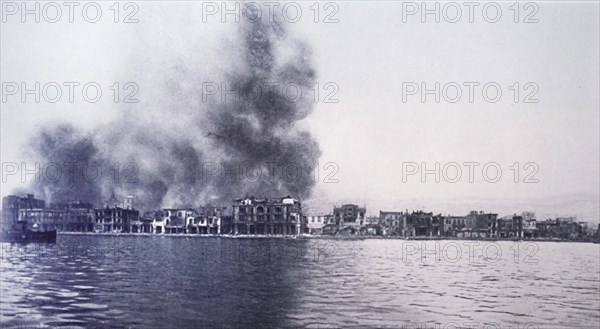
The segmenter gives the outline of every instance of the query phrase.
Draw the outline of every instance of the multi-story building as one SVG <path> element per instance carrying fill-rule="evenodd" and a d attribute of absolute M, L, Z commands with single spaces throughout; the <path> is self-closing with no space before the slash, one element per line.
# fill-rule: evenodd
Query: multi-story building
<path fill-rule="evenodd" d="M 94 210 L 95 216 L 95 220 L 94 231 L 105 233 L 127 233 L 131 232 L 131 224 L 139 221 L 139 211 L 133 209 L 133 197 L 128 196 L 124 202 L 120 201 L 113 193 L 110 198 L 104 204 L 104 208 L 96 209 Z"/>
<path fill-rule="evenodd" d="M 420 211 L 414 212 L 414 211 L 408 215 L 407 219 L 407 223 L 405 232 L 404 236 L 424 236 L 428 235 L 428 228 L 431 222 L 431 218 L 433 215 L 433 213 L 427 213 Z"/>
<path fill-rule="evenodd" d="M 574 239 L 578 238 L 580 231 L 581 230 L 576 217 L 560 217 L 556 218 L 557 228 L 557 237 L 563 239 Z"/>
<path fill-rule="evenodd" d="M 222 219 L 226 211 L 226 207 L 208 206 L 204 207 L 200 207 L 197 211 L 195 217 L 191 218 L 188 218 L 188 229 L 189 233 L 208 234 L 222 234 Z M 223 231 L 223 233 L 228 232 L 229 231 Z"/>
<path fill-rule="evenodd" d="M 507 216 L 497 219 L 496 230 L 494 236 L 502 238 L 508 238 L 513 237 L 518 238 L 523 237 L 523 217 L 515 214 L 511 216 Z"/>
<path fill-rule="evenodd" d="M 421 211 L 414 211 L 408 215 L 406 222 L 405 236 L 439 236 L 443 230 L 444 226 L 444 222 L 442 216 L 438 215 L 434 216 L 430 211 L 429 213 Z"/>
<path fill-rule="evenodd" d="M 76 201 L 65 204 L 52 205 L 52 208 L 62 210 L 64 211 L 64 221 L 58 225 L 58 231 L 71 232 L 90 232 L 94 230 L 94 223 L 95 213 L 92 204 Z"/>
<path fill-rule="evenodd" d="M 232 216 L 228 214 L 224 214 L 220 219 L 219 232 L 221 234 L 233 234 L 233 218 Z"/>
<path fill-rule="evenodd" d="M 233 201 L 233 234 L 268 234 L 297 235 L 302 233 L 306 225 L 303 219 L 301 209 L 301 204 L 298 200 L 288 196 L 283 198 L 271 198 L 265 199 L 251 198 L 237 199 Z"/>
<path fill-rule="evenodd" d="M 481 237 L 483 233 L 487 237 L 492 237 L 496 235 L 497 227 L 496 228 L 497 222 L 498 214 L 489 213 L 485 213 L 480 210 L 478 214 L 476 211 L 471 211 L 467 216 L 469 223 L 469 227 L 472 227 L 473 232 L 479 233 Z"/>
<path fill-rule="evenodd" d="M 152 233 L 157 234 L 164 234 L 165 232 L 165 221 L 166 221 L 164 212 L 161 210 L 156 210 L 158 211 L 146 212 L 143 216 L 148 219 L 152 219 Z"/>
<path fill-rule="evenodd" d="M 361 235 L 370 236 L 383 235 L 383 231 L 382 228 L 379 223 L 379 217 L 377 216 L 367 216 L 359 230 L 359 234 Z"/>
<path fill-rule="evenodd" d="M 194 216 L 193 209 L 163 209 L 163 218 L 162 225 L 165 229 L 161 233 L 170 234 L 175 234 L 186 233 L 187 222 L 187 218 Z"/>
<path fill-rule="evenodd" d="M 440 236 L 444 234 L 446 226 L 446 217 L 439 215 L 434 216 L 432 212 L 414 211 L 410 212 L 407 210 L 404 212 L 398 212 L 380 211 L 379 224 L 383 235 L 397 235 L 406 237 L 419 236 Z"/>
<path fill-rule="evenodd" d="M 138 220 L 134 220 L 130 222 L 130 233 L 153 233 L 153 223 L 155 219 L 156 212 L 152 211 L 146 211 L 139 216 Z"/>
<path fill-rule="evenodd" d="M 342 227 L 347 226 L 359 227 L 363 225 L 366 215 L 366 207 L 360 207 L 355 204 L 345 204 L 340 207 L 334 207 L 333 212 L 333 220 L 335 224 Z"/>
<path fill-rule="evenodd" d="M 23 197 L 11 195 L 3 198 L 3 206 L 6 210 L 3 214 L 3 219 L 4 223 L 10 223 L 16 220 L 27 221 L 30 229 L 47 230 L 56 230 L 60 232 L 86 232 L 93 231 L 94 219 L 94 210 L 91 204 L 78 201 L 67 203 L 51 204 L 50 207 L 46 207 L 46 201 L 39 199 L 35 199 L 33 194 L 29 194 Z"/>
<path fill-rule="evenodd" d="M 54 230 L 60 231 L 64 222 L 65 222 L 66 212 L 63 210 L 58 209 L 38 208 L 25 208 L 19 210 L 18 221 L 27 221 L 27 228 L 34 230 L 39 230 L 43 231 Z"/>
<path fill-rule="evenodd" d="M 379 224 L 382 230 L 382 235 L 399 236 L 404 235 L 403 230 L 406 225 L 406 213 L 400 212 L 380 211 L 379 218 Z"/>
<path fill-rule="evenodd" d="M 143 216 L 147 218 L 152 218 L 151 227 L 151 231 L 156 234 L 213 234 L 230 233 L 230 226 L 226 226 L 227 230 L 222 231 L 222 221 L 227 207 L 204 206 L 197 209 L 188 208 L 186 209 L 179 209 L 171 208 L 147 213 Z"/>
<path fill-rule="evenodd" d="M 324 215 L 312 215 L 306 216 L 306 233 L 311 234 L 323 234 L 323 227 L 332 220 L 333 216 L 330 214 Z"/>
<path fill-rule="evenodd" d="M 137 210 L 120 208 L 107 208 L 95 209 L 95 222 L 94 229 L 96 232 L 107 233 L 129 233 L 131 228 L 131 223 L 139 220 L 139 213 Z"/>
<path fill-rule="evenodd" d="M 537 221 L 535 215 L 535 213 L 531 212 L 523 212 L 521 216 L 523 217 L 523 237 L 526 238 L 533 238 L 538 236 L 537 229 Z"/>
<path fill-rule="evenodd" d="M 443 226 L 443 235 L 448 236 L 457 236 L 457 233 L 468 229 L 470 224 L 469 218 L 466 216 L 454 216 L 448 215 L 443 218 L 444 223 Z"/>
<path fill-rule="evenodd" d="M 576 240 L 585 239 L 589 239 L 590 232 L 587 223 L 585 222 L 578 221 L 576 217 L 560 217 L 555 219 L 549 219 L 542 221 L 536 223 L 536 237 L 540 238 L 561 239 Z"/>
<path fill-rule="evenodd" d="M 547 220 L 538 222 L 536 223 L 537 233 L 537 237 L 542 238 L 549 238 L 558 237 L 558 224 L 556 220 L 548 219 Z"/>
<path fill-rule="evenodd" d="M 198 215 L 199 216 L 188 217 L 188 233 L 193 234 L 219 234 L 220 232 L 221 217 L 212 216 Z"/>
<path fill-rule="evenodd" d="M 14 224 L 18 221 L 19 217 L 19 213 L 20 209 L 42 209 L 46 208 L 44 200 L 34 198 L 34 194 L 28 194 L 23 196 L 11 195 L 3 197 L 2 202 L 2 226 L 7 228 Z"/>

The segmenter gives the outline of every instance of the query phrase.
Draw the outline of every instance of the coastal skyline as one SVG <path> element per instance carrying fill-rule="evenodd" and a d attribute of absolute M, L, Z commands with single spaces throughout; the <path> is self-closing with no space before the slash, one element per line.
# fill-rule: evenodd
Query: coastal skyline
<path fill-rule="evenodd" d="M 287 26 L 291 38 L 308 42 L 321 93 L 312 113 L 298 123 L 298 128 L 308 130 L 317 140 L 322 154 L 318 159 L 320 166 L 333 161 L 339 168 L 335 183 L 323 183 L 322 178 L 332 170 L 321 170 L 321 180 L 314 187 L 307 204 L 354 202 L 372 204 L 371 208 L 385 208 L 405 203 L 403 207 L 437 209 L 448 203 L 456 211 L 500 204 L 498 211 L 508 211 L 504 204 L 513 203 L 516 208 L 556 216 L 576 213 L 590 221 L 597 221 L 600 215 L 599 175 L 598 88 L 598 18 L 590 8 L 598 4 L 578 3 L 564 8 L 555 3 L 545 4 L 537 24 L 515 24 L 504 19 L 495 25 L 484 21 L 429 24 L 407 17 L 407 23 L 402 22 L 401 7 L 395 12 L 381 4 L 372 4 L 368 13 L 362 11 L 357 3 L 340 3 L 339 23 L 315 24 L 306 18 Z M 26 144 L 40 126 L 69 121 L 84 131 L 92 131 L 124 117 L 137 117 L 141 120 L 163 120 L 174 129 L 185 129 L 185 120 L 160 114 L 167 108 L 189 105 L 195 98 L 185 94 L 184 86 L 191 82 L 189 73 L 213 72 L 215 67 L 233 67 L 227 56 L 214 61 L 214 51 L 227 46 L 233 32 L 242 24 L 208 17 L 206 23 L 189 17 L 203 17 L 200 6 L 187 5 L 175 8 L 159 3 L 147 3 L 139 13 L 140 23 L 123 26 L 104 21 L 92 26 L 81 20 L 71 24 L 34 24 L 22 26 L 15 19 L 3 24 L 2 39 L 10 48 L 2 47 L 2 81 L 30 82 L 97 81 L 105 91 L 116 81 L 135 81 L 139 87 L 137 104 L 115 104 L 106 97 L 94 105 L 77 98 L 73 104 L 64 99 L 55 104 L 31 101 L 24 103 L 10 96 L 2 106 L 2 162 L 31 163 L 36 159 L 26 157 Z M 479 172 L 474 183 L 468 181 L 463 166 L 463 177 L 457 183 L 422 181 L 416 175 L 402 182 L 402 166 L 404 162 L 425 163 L 428 168 L 453 162 L 498 163 L 503 171 L 502 179 L 495 183 L 485 182 Z M 477 96 L 472 104 L 465 100 L 467 88 L 463 86 L 463 98 L 458 103 L 435 102 L 432 94 L 425 103 L 419 101 L 419 93 L 402 102 L 403 82 L 428 83 L 428 88 L 453 82 L 461 85 L 469 80 L 484 84 L 495 81 L 502 87 L 503 97 L 498 103 L 489 103 Z M 516 82 L 534 82 L 539 86 L 538 103 L 513 103 L 510 87 Z M 510 168 L 516 161 L 521 167 L 521 180 L 525 173 L 524 164 L 535 163 L 538 167 L 535 184 L 515 183 Z M 10 176 L 2 185 L 2 196 L 16 189 L 26 190 L 29 186 Z M 38 61 L 30 55 L 51 44 L 56 45 L 43 61 Z M 165 92 L 163 86 L 178 78 L 176 98 Z M 62 58 L 73 53 L 73 39 L 80 46 L 68 66 L 61 66 Z M 369 31 L 352 25 L 358 18 L 372 22 Z M 510 46 L 517 50 L 527 45 L 528 51 L 508 54 L 496 50 Z M 370 66 L 368 58 L 385 62 L 389 70 Z M 337 89 L 328 103 L 325 99 L 335 88 L 324 89 L 325 83 L 336 83 Z M 151 49 L 152 57 L 133 53 L 134 49 Z M 147 37 L 147 30 L 161 37 L 161 44 Z M 422 43 L 422 34 L 435 33 L 436 38 Z M 447 50 L 450 45 L 461 45 L 461 52 Z M 25 121 L 27 125 L 13 125 L 14 120 Z M 579 17 L 576 27 L 569 17 Z M 192 80 L 201 84 L 202 75 Z M 532 90 L 522 90 L 521 98 Z M 173 74 L 183 68 L 183 75 Z M 193 33 L 177 33 L 185 29 Z M 552 58 L 542 56 L 552 52 Z M 510 74 L 503 67 L 511 67 Z"/>
<path fill-rule="evenodd" d="M 315 1 L 0 1 L 0 6 L 0 198 L 0 327 L 145 328 L 476 328 L 553 329 L 600 327 L 600 1 Z"/>

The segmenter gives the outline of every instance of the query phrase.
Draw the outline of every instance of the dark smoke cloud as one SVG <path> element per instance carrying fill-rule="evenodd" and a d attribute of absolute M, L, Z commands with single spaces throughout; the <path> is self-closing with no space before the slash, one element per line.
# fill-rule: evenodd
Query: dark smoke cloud
<path fill-rule="evenodd" d="M 103 176 L 93 181 L 80 175 L 68 180 L 62 179 L 57 182 L 43 180 L 35 184 L 35 192 L 53 202 L 65 202 L 79 200 L 100 205 L 113 193 L 134 196 L 136 208 L 149 209 L 217 204 L 229 205 L 233 198 L 248 196 L 266 197 L 290 195 L 303 199 L 309 197 L 315 182 L 309 171 L 321 155 L 317 141 L 309 133 L 298 128 L 297 123 L 311 113 L 313 104 L 309 88 L 314 84 L 315 72 L 312 67 L 310 50 L 307 45 L 290 37 L 283 26 L 276 23 L 248 23 L 239 25 L 235 48 L 232 54 L 224 54 L 215 65 L 218 74 L 210 76 L 189 63 L 189 58 L 177 58 L 164 61 L 162 98 L 156 102 L 156 108 L 147 107 L 132 113 L 124 114 L 115 121 L 90 131 L 66 124 L 44 128 L 28 143 L 38 162 L 79 163 L 93 163 L 103 168 Z M 236 87 L 237 99 L 222 103 L 219 96 L 203 103 L 201 85 L 203 81 L 223 82 L 231 88 Z M 281 86 L 290 82 L 301 91 L 299 99 L 292 100 L 284 95 L 281 88 L 264 88 L 265 84 Z M 251 165 L 253 179 L 223 175 L 223 169 L 240 173 L 240 165 Z M 262 89 L 261 97 L 250 99 L 242 97 L 248 91 Z M 119 177 L 118 181 L 107 168 L 119 162 Z M 218 173 L 206 171 L 209 167 L 219 169 Z M 225 77 L 221 80 L 211 80 L 215 76 Z M 223 66 L 223 57 L 229 61 Z M 135 167 L 125 165 L 132 162 Z"/>

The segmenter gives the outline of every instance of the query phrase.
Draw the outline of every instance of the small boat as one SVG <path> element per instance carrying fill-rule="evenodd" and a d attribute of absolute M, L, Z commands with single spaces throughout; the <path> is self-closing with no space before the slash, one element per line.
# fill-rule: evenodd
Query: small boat
<path fill-rule="evenodd" d="M 56 243 L 57 230 L 41 231 L 37 230 L 37 224 L 32 225 L 33 230 L 28 228 L 27 221 L 18 221 L 7 230 L 3 230 L 0 236 L 0 242 L 15 242 L 24 243 L 31 242 L 52 243 Z"/>

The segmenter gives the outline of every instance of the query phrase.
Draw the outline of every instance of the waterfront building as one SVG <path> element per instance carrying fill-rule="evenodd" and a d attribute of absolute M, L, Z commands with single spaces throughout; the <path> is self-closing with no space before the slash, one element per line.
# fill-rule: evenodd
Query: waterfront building
<path fill-rule="evenodd" d="M 188 217 L 188 233 L 193 234 L 220 234 L 220 221 L 221 217 L 213 216 L 200 215 Z"/>
<path fill-rule="evenodd" d="M 538 236 L 537 227 L 537 221 L 535 215 L 535 213 L 531 212 L 523 212 L 521 216 L 523 217 L 523 237 L 526 238 L 534 238 Z"/>
<path fill-rule="evenodd" d="M 185 233 L 187 221 L 187 217 L 192 217 L 195 215 L 191 209 L 163 209 L 163 220 L 162 224 L 163 228 L 162 233 L 167 234 L 172 234 Z"/>
<path fill-rule="evenodd" d="M 414 211 L 409 213 L 407 209 L 406 212 L 380 211 L 379 221 L 379 225 L 381 229 L 381 234 L 386 235 L 395 235 L 407 237 L 422 236 L 440 236 L 444 234 L 445 230 L 445 218 L 440 214 L 434 216 L 432 212 Z"/>
<path fill-rule="evenodd" d="M 59 230 L 64 222 L 65 217 L 66 213 L 64 210 L 43 208 L 25 208 L 19 210 L 18 221 L 27 221 L 27 228 L 31 230 L 39 230 L 44 231 L 55 230 Z"/>
<path fill-rule="evenodd" d="M 92 232 L 94 229 L 94 223 L 95 213 L 92 204 L 79 201 L 76 201 L 64 204 L 57 204 L 51 205 L 51 208 L 64 211 L 64 220 L 58 224 L 57 230 L 63 232 Z"/>
<path fill-rule="evenodd" d="M 587 222 L 585 222 L 581 221 L 577 223 L 577 238 L 591 238 L 593 235 L 593 233 L 589 226 Z"/>
<path fill-rule="evenodd" d="M 222 214 L 225 208 L 217 207 L 202 207 L 193 213 L 188 213 L 186 218 L 187 224 L 187 233 L 194 234 L 220 234 L 221 222 Z"/>
<path fill-rule="evenodd" d="M 379 224 L 382 231 L 382 235 L 389 236 L 404 236 L 404 230 L 406 226 L 407 215 L 408 211 L 404 212 L 384 211 L 380 211 L 379 218 Z"/>
<path fill-rule="evenodd" d="M 554 219 L 549 219 L 542 221 L 536 223 L 536 237 L 542 238 L 576 240 L 587 239 L 591 239 L 590 235 L 591 231 L 589 230 L 587 222 L 578 221 L 576 217 L 559 217 Z"/>
<path fill-rule="evenodd" d="M 550 238 L 557 237 L 558 235 L 558 225 L 556 220 L 548 219 L 544 220 L 546 221 L 541 221 L 536 223 L 536 225 L 538 237 L 543 238 Z"/>
<path fill-rule="evenodd" d="M 345 204 L 340 207 L 334 207 L 333 212 L 333 219 L 335 224 L 342 227 L 347 226 L 358 227 L 362 225 L 365 219 L 366 213 L 366 207 L 360 207 L 355 204 Z"/>
<path fill-rule="evenodd" d="M 152 218 L 151 225 L 153 233 L 158 234 L 222 234 L 222 222 L 223 215 L 226 211 L 226 207 L 207 206 L 196 209 L 189 208 L 183 209 L 169 208 L 147 214 L 145 217 Z M 224 231 L 223 233 L 229 233 L 229 231 Z"/>
<path fill-rule="evenodd" d="M 260 199 L 252 197 L 252 198 L 237 199 L 233 201 L 233 234 L 270 234 L 293 235 L 301 234 L 306 226 L 301 213 L 301 204 L 298 200 L 288 196 L 283 198 L 268 198 Z"/>
<path fill-rule="evenodd" d="M 220 234 L 229 231 L 222 231 L 224 224 L 222 220 L 225 214 L 227 207 L 211 206 L 205 206 L 199 208 L 197 212 L 197 216 L 199 220 L 194 219 L 198 224 L 197 229 L 197 233 L 202 234 Z"/>
<path fill-rule="evenodd" d="M 331 221 L 331 225 L 327 225 L 324 229 L 325 232 L 330 234 L 351 235 L 359 234 L 361 227 L 365 224 L 366 216 L 366 207 L 360 207 L 355 204 L 345 204 L 339 207 L 334 206 L 333 213 L 333 217 Z"/>
<path fill-rule="evenodd" d="M 579 237 L 581 230 L 576 217 L 556 217 L 557 227 L 557 237 L 563 239 L 575 239 Z"/>
<path fill-rule="evenodd" d="M 145 215 L 146 218 L 152 219 L 152 233 L 157 234 L 164 234 L 165 230 L 165 218 L 164 214 L 162 210 L 156 210 L 158 211 L 147 212 Z"/>
<path fill-rule="evenodd" d="M 109 199 L 104 204 L 104 208 L 94 209 L 95 217 L 94 232 L 111 233 L 129 233 L 131 229 L 131 223 L 139 222 L 139 211 L 133 209 L 133 197 L 129 196 L 123 201 L 119 200 L 113 193 Z"/>
<path fill-rule="evenodd" d="M 492 237 L 496 236 L 498 214 L 490 213 L 485 213 L 482 211 L 477 212 L 472 210 L 467 216 L 468 226 L 474 233 L 477 232 L 480 237 L 483 233 L 487 237 Z"/>
<path fill-rule="evenodd" d="M 46 208 L 45 201 L 41 199 L 36 199 L 33 194 L 27 194 L 23 196 L 10 195 L 3 197 L 2 202 L 2 227 L 9 227 L 16 222 L 19 218 L 19 209 L 42 209 Z"/>
<path fill-rule="evenodd" d="M 306 216 L 306 233 L 310 234 L 314 234 L 318 235 L 323 233 L 323 227 L 333 219 L 333 215 L 329 214 L 325 215 L 321 214 L 322 215 L 312 215 Z"/>
<path fill-rule="evenodd" d="M 497 219 L 497 229 L 494 236 L 502 238 L 510 238 L 512 237 L 519 238 L 523 237 L 523 217 L 516 215 L 507 216 Z"/>
<path fill-rule="evenodd" d="M 465 216 L 456 216 L 448 215 L 443 218 L 443 235 L 453 237 L 463 234 L 458 232 L 464 232 L 463 230 L 469 229 L 469 219 Z"/>
<path fill-rule="evenodd" d="M 15 220 L 28 221 L 28 225 L 30 229 L 47 230 L 56 230 L 60 232 L 88 232 L 93 231 L 94 219 L 94 212 L 92 204 L 77 201 L 66 203 L 55 203 L 47 207 L 45 200 L 35 198 L 33 194 L 29 194 L 23 197 L 12 195 L 3 198 L 3 208 L 7 210 L 3 214 L 3 223 L 11 223 Z"/>
<path fill-rule="evenodd" d="M 153 223 L 155 219 L 156 211 L 146 211 L 139 216 L 138 220 L 133 220 L 130 224 L 130 233 L 154 233 L 153 228 Z"/>
<path fill-rule="evenodd" d="M 432 224 L 433 220 L 433 213 L 430 212 L 428 213 L 421 211 L 413 211 L 407 218 L 407 228 L 405 232 L 405 236 L 433 236 L 433 228 Z"/>
<path fill-rule="evenodd" d="M 458 224 L 454 232 L 454 236 L 460 237 L 477 238 L 483 238 L 495 236 L 497 221 L 497 214 L 489 213 L 485 213 L 482 211 L 471 211 L 461 219 L 457 219 Z"/>
<path fill-rule="evenodd" d="M 233 234 L 233 218 L 230 214 L 225 214 L 221 216 L 220 221 L 219 230 L 219 234 Z"/>

